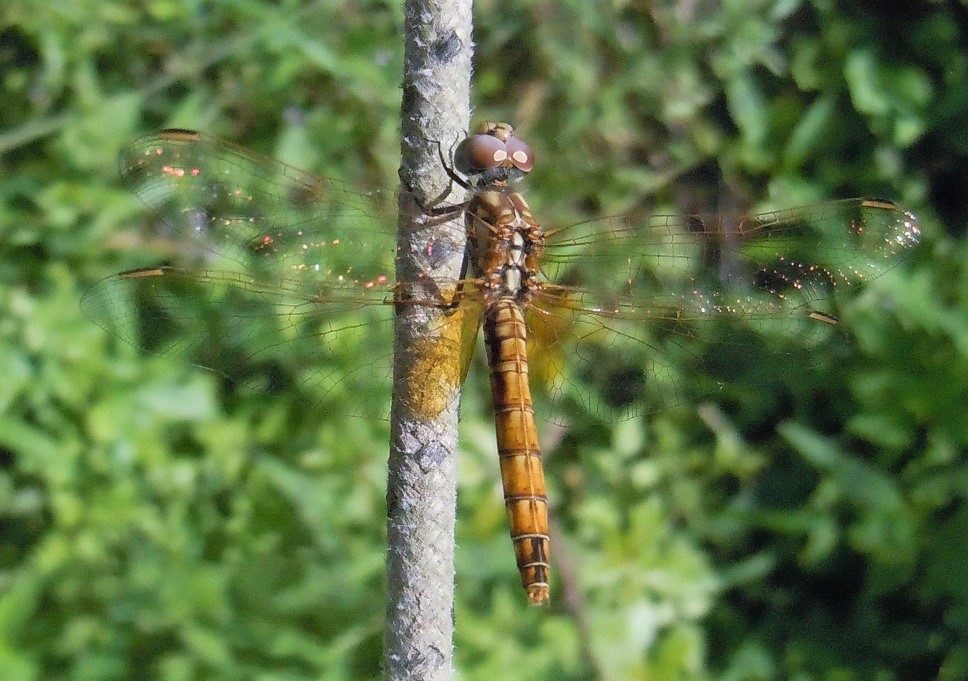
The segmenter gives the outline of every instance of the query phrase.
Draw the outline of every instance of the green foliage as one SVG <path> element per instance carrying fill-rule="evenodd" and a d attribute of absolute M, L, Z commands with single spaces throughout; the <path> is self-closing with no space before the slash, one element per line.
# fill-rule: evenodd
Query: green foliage
<path fill-rule="evenodd" d="M 549 486 L 557 522 L 555 602 L 549 611 L 526 610 L 513 566 L 498 485 L 486 385 L 473 377 L 464 397 L 458 530 L 457 668 L 464 679 L 960 680 L 968 677 L 968 536 L 965 525 L 968 376 L 968 212 L 963 201 L 968 152 L 968 58 L 963 3 L 835 3 L 826 0 L 612 3 L 480 0 L 476 7 L 476 118 L 511 120 L 534 147 L 539 162 L 527 183 L 536 216 L 551 225 L 630 210 L 760 210 L 848 196 L 889 196 L 920 216 L 926 241 L 912 259 L 843 303 L 841 340 L 819 348 L 810 369 L 731 385 L 715 403 L 685 405 L 650 417 L 614 424 L 574 409 L 564 430 L 549 432 Z M 198 368 L 142 353 L 107 335 L 79 312 L 81 293 L 108 273 L 164 261 L 166 245 L 146 238 L 144 211 L 116 180 L 118 151 L 134 136 L 165 126 L 200 128 L 367 189 L 394 189 L 401 71 L 399 4 L 378 2 L 31 2 L 11 0 L 0 19 L 0 679 L 23 679 L 342 679 L 378 677 L 383 614 L 386 425 L 315 412 L 300 391 L 245 396 Z"/>

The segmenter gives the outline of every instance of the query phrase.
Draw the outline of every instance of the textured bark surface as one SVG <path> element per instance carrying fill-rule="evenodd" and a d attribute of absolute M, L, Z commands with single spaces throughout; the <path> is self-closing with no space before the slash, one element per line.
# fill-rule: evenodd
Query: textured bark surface
<path fill-rule="evenodd" d="M 399 305 L 396 323 L 396 355 L 388 488 L 388 596 L 384 662 L 387 679 L 450 680 L 453 670 L 454 529 L 456 497 L 457 400 L 449 400 L 440 412 L 413 408 L 420 402 L 408 396 L 419 355 L 410 349 L 427 341 L 421 337 L 443 310 L 417 305 Z M 417 300 L 434 298 L 432 277 L 458 278 L 460 269 L 460 255 L 437 262 L 427 261 L 442 233 L 455 245 L 462 239 L 463 227 L 461 220 L 441 224 L 440 218 L 422 217 L 417 206 L 439 199 L 451 183 L 440 161 L 440 149 L 446 154 L 466 133 L 469 121 L 469 90 L 472 46 L 470 1 L 407 1 L 405 9 L 405 60 L 403 85 L 401 182 L 397 281 L 408 282 L 404 295 Z M 447 203 L 460 202 L 464 196 L 453 194 L 442 199 Z M 417 274 L 430 276 L 417 282 Z"/>

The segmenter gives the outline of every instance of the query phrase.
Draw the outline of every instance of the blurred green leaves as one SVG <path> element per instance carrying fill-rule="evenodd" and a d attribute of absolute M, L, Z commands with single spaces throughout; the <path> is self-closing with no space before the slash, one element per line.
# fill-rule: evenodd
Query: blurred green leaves
<path fill-rule="evenodd" d="M 571 2 L 479 0 L 476 7 L 476 117 L 511 120 L 531 142 L 539 161 L 527 187 L 537 217 L 549 227 L 625 210 L 718 209 L 735 212 L 859 195 L 889 196 L 917 213 L 926 232 L 921 252 L 844 305 L 840 338 L 797 383 L 778 370 L 772 392 L 725 386 L 720 399 L 624 424 L 604 423 L 575 412 L 564 430 L 547 429 L 550 491 L 559 528 L 552 610 L 528 611 L 523 605 L 506 535 L 485 383 L 473 377 L 463 400 L 456 663 L 465 678 L 782 679 L 960 680 L 968 676 L 965 518 L 968 380 L 968 284 L 964 197 L 968 149 L 968 66 L 961 1 L 891 4 L 790 0 L 746 2 Z M 100 331 L 77 310 L 82 291 L 108 273 L 157 263 L 167 257 L 140 205 L 118 188 L 116 154 L 129 138 L 168 125 L 200 128 L 368 189 L 394 190 L 397 165 L 401 6 L 383 2 L 28 2 L 12 0 L 0 18 L 0 669 L 0 679 L 333 679 L 378 677 L 383 610 L 385 425 L 314 412 L 297 393 L 243 396 L 209 373 L 139 352 Z"/>
<path fill-rule="evenodd" d="M 873 129 L 900 147 L 906 147 L 914 143 L 924 132 L 925 124 L 923 112 L 932 99 L 933 91 L 932 84 L 924 72 L 912 66 L 894 67 L 879 64 L 871 52 L 864 50 L 856 50 L 849 55 L 845 64 L 845 75 L 851 98 L 857 110 L 867 116 Z"/>

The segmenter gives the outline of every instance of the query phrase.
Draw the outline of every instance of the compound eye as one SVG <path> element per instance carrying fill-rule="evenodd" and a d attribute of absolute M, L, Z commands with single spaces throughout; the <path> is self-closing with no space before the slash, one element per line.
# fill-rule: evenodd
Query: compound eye
<path fill-rule="evenodd" d="M 524 141 L 519 138 L 513 136 L 508 138 L 506 145 L 506 152 L 511 161 L 516 168 L 525 173 L 529 172 L 533 167 L 534 159 L 534 155 L 531 149 Z"/>
<path fill-rule="evenodd" d="M 504 142 L 489 134 L 475 134 L 462 141 L 455 152 L 455 163 L 460 171 L 467 173 L 474 173 L 488 170 L 498 167 L 508 159 L 508 150 Z"/>

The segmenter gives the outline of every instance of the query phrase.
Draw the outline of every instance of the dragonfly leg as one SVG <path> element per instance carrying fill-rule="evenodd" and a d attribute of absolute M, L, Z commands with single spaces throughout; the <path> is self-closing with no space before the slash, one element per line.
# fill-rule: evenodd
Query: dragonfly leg
<path fill-rule="evenodd" d="M 431 218 L 429 225 L 437 225 L 456 219 L 465 211 L 470 201 L 461 202 L 456 204 L 442 203 L 452 190 L 452 181 L 438 196 L 426 201 L 422 200 L 414 190 L 412 186 L 401 171 L 400 176 L 401 182 L 421 213 Z"/>
<path fill-rule="evenodd" d="M 451 192 L 455 184 L 468 191 L 473 189 L 469 182 L 454 171 L 454 150 L 458 142 L 452 143 L 450 147 L 449 158 L 444 154 L 442 145 L 439 140 L 427 140 L 436 145 L 439 160 L 450 181 L 438 196 L 426 201 L 420 198 L 414 190 L 409 178 L 404 176 L 403 168 L 398 172 L 402 183 L 407 189 L 420 209 L 427 215 L 436 216 L 447 216 L 450 220 L 466 207 L 467 202 L 456 204 L 444 204 L 445 199 Z"/>
<path fill-rule="evenodd" d="M 473 191 L 472 185 L 465 179 L 455 172 L 454 154 L 457 142 L 451 145 L 449 152 L 449 158 L 445 158 L 440 142 L 436 141 L 438 152 L 438 156 L 442 166 L 452 182 L 451 187 L 448 187 L 448 192 L 454 183 L 468 191 Z"/>

